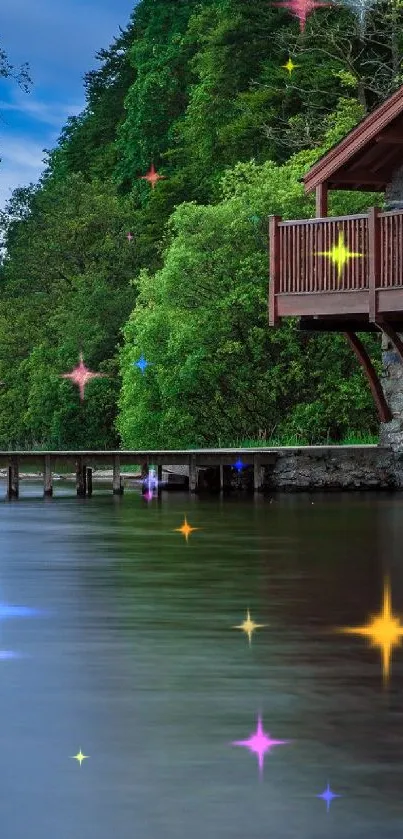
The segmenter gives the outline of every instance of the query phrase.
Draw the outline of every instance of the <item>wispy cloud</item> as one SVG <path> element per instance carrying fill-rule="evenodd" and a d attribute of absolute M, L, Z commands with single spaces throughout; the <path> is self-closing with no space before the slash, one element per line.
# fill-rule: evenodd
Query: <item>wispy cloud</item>
<path fill-rule="evenodd" d="M 9 102 L 0 100 L 0 113 L 3 117 L 2 121 L 7 124 L 7 117 L 3 115 L 8 111 L 18 112 L 31 117 L 37 121 L 48 125 L 55 126 L 60 128 L 67 119 L 67 117 L 79 114 L 85 106 L 85 100 L 78 104 L 70 104 L 55 102 L 43 102 L 31 97 L 32 95 L 16 91 L 14 94 L 13 101 Z"/>
<path fill-rule="evenodd" d="M 17 137 L 8 137 L 7 142 L 3 142 L 0 147 L 0 206 L 3 207 L 11 195 L 12 190 L 19 186 L 25 186 L 32 182 L 36 182 L 45 167 L 44 159 L 46 154 L 43 151 L 42 145 L 34 142 Z"/>

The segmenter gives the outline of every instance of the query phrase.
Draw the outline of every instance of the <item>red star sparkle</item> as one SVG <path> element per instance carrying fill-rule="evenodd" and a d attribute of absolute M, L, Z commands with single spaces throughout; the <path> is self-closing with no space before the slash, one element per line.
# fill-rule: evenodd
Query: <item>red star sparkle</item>
<path fill-rule="evenodd" d="M 322 2 L 322 0 L 281 0 L 273 5 L 284 7 L 289 9 L 291 13 L 295 15 L 299 19 L 301 32 L 304 32 L 306 21 L 309 14 L 318 8 L 333 6 L 334 4 L 330 2 Z"/>
<path fill-rule="evenodd" d="M 153 189 L 154 189 L 157 182 L 162 179 L 166 179 L 166 176 L 163 176 L 156 172 L 154 165 L 152 162 L 150 169 L 145 176 L 140 176 L 139 179 L 143 179 L 148 181 Z"/>
<path fill-rule="evenodd" d="M 82 352 L 80 355 L 80 364 L 69 373 L 61 374 L 62 378 L 69 379 L 77 385 L 78 385 L 80 394 L 80 400 L 84 400 L 84 392 L 86 384 L 92 379 L 95 378 L 105 377 L 107 374 L 99 373 L 95 373 L 91 371 L 84 365 Z"/>

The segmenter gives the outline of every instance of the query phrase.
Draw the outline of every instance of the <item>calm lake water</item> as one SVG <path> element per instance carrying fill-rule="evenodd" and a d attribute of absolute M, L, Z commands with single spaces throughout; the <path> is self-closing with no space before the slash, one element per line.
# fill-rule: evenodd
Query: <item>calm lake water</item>
<path fill-rule="evenodd" d="M 163 493 L 162 501 L 145 502 L 136 490 L 114 499 L 109 489 L 94 492 L 92 499 L 76 499 L 72 485 L 56 484 L 54 499 L 43 500 L 41 484 L 22 484 L 20 501 L 0 503 L 0 602 L 39 611 L 32 615 L 0 613 L 1 685 L 0 693 L 1 749 L 0 836 L 9 839 L 244 839 L 401 839 L 403 833 L 403 646 L 394 650 L 389 688 L 383 689 L 380 653 L 361 637 L 334 633 L 334 627 L 362 625 L 381 608 L 384 574 L 390 574 L 393 610 L 403 618 L 403 496 L 374 493 L 277 496 L 272 504 L 268 498 L 202 498 Z M 272 738 L 291 741 L 266 754 L 261 778 L 255 753 L 231 744 L 255 732 L 258 713 Z M 269 625 L 253 634 L 251 648 L 245 633 L 231 628 L 245 619 L 247 607 L 256 622 Z M 173 529 L 181 526 L 185 513 L 190 524 L 198 529 L 186 540 Z M 339 797 L 328 808 L 319 797 L 328 784 Z M 71 757 L 81 750 L 88 757 L 81 765 Z"/>

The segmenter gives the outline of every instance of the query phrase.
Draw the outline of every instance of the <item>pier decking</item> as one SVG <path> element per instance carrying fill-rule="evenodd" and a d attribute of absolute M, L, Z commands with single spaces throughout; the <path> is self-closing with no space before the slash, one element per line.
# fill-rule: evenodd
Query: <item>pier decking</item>
<path fill-rule="evenodd" d="M 157 467 L 159 482 L 162 477 L 162 467 L 179 465 L 189 467 L 189 492 L 196 492 L 198 484 L 198 470 L 214 466 L 219 472 L 219 485 L 222 490 L 224 486 L 224 470 L 235 466 L 240 460 L 244 468 L 250 467 L 253 472 L 253 488 L 257 493 L 263 489 L 263 467 L 275 464 L 280 453 L 289 452 L 308 451 L 312 454 L 341 449 L 354 451 L 366 449 L 377 450 L 377 445 L 335 446 L 327 446 L 242 448 L 232 449 L 159 450 L 71 451 L 0 451 L 0 468 L 7 468 L 7 499 L 15 499 L 19 498 L 19 478 L 21 467 L 32 467 L 43 473 L 44 495 L 50 497 L 53 493 L 53 473 L 57 472 L 61 465 L 72 465 L 76 474 L 76 492 L 79 497 L 85 497 L 92 494 L 92 471 L 94 467 L 107 466 L 113 468 L 112 488 L 115 495 L 123 494 L 121 466 L 139 464 L 144 472 L 151 466 Z"/>

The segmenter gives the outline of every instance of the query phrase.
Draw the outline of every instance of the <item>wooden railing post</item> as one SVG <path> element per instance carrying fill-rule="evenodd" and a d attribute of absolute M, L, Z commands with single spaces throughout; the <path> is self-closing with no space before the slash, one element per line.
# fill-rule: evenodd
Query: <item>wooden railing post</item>
<path fill-rule="evenodd" d="M 279 324 L 278 312 L 277 295 L 280 290 L 280 232 L 279 223 L 282 219 L 282 216 L 271 215 L 269 225 L 269 242 L 270 264 L 270 277 L 269 290 L 268 313 L 270 326 L 275 326 Z"/>
<path fill-rule="evenodd" d="M 369 273 L 369 322 L 376 322 L 377 316 L 377 288 L 380 284 L 381 246 L 381 233 L 379 215 L 380 211 L 378 207 L 373 207 L 369 209 L 368 220 L 368 235 L 369 253 L 368 257 Z"/>

